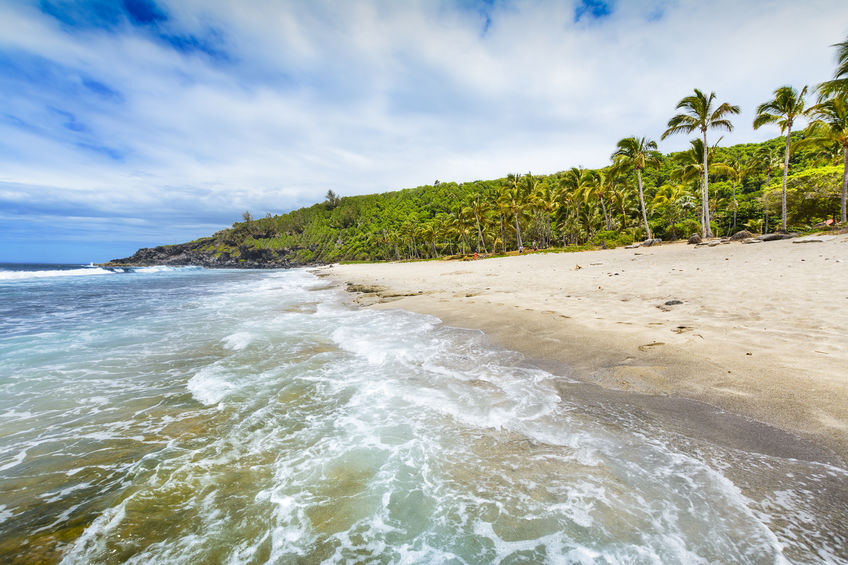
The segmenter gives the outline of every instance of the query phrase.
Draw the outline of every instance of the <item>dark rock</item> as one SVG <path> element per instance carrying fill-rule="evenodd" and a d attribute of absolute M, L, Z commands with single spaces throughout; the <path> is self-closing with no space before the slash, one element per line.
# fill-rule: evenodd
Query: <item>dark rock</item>
<path fill-rule="evenodd" d="M 674 299 L 676 300 L 670 300 L 665 302 L 664 305 L 669 306 L 678 305 L 683 304 L 683 301 Z"/>
<path fill-rule="evenodd" d="M 770 241 L 788 239 L 793 239 L 797 235 L 784 232 L 783 233 L 777 232 L 776 233 L 766 234 L 757 238 L 763 241 Z"/>
<path fill-rule="evenodd" d="M 689 237 L 688 242 L 688 244 L 698 244 L 702 242 L 701 236 L 697 234 L 693 234 Z"/>
<path fill-rule="evenodd" d="M 750 238 L 754 237 L 752 233 L 746 230 L 742 230 L 737 232 L 730 237 L 730 240 L 735 241 L 739 241 Z"/>
<path fill-rule="evenodd" d="M 159 265 L 178 266 L 199 266 L 207 268 L 245 268 L 249 269 L 272 268 L 287 268 L 305 265 L 303 262 L 293 261 L 289 258 L 301 249 L 288 249 L 276 250 L 238 245 L 237 252 L 228 250 L 218 251 L 217 246 L 218 242 L 209 237 L 195 241 L 181 244 L 139 249 L 133 256 L 109 261 L 105 266 L 125 267 Z"/>
<path fill-rule="evenodd" d="M 643 247 L 649 247 L 651 246 L 660 244 L 663 240 L 659 238 L 654 238 L 652 239 L 647 239 L 640 245 Z"/>

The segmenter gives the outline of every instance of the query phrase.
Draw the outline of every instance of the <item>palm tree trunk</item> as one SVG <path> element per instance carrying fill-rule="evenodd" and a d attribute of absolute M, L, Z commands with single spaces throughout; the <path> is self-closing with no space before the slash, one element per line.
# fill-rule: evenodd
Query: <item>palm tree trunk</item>
<path fill-rule="evenodd" d="M 702 203 L 704 220 L 704 224 L 702 228 L 703 236 L 704 238 L 713 237 L 713 233 L 711 227 L 711 221 L 709 207 L 708 169 L 708 157 L 709 147 L 707 144 L 707 137 L 706 128 L 703 131 L 704 152 L 703 173 L 703 186 Z"/>
<path fill-rule="evenodd" d="M 737 214 L 738 206 L 736 198 L 736 186 L 737 182 L 734 179 L 732 188 L 733 200 L 733 222 L 731 230 L 731 236 L 735 232 L 737 225 Z"/>
<path fill-rule="evenodd" d="M 843 171 L 842 187 L 841 202 L 841 223 L 845 224 L 848 219 L 846 216 L 846 200 L 848 200 L 848 146 L 844 146 Z"/>
<path fill-rule="evenodd" d="M 499 212 L 500 230 L 501 235 L 502 253 L 506 254 L 505 243 L 505 236 L 504 217 L 503 213 Z"/>
<path fill-rule="evenodd" d="M 640 203 L 642 215 L 646 231 L 647 239 L 654 239 L 648 223 L 646 211 L 643 194 L 643 186 L 641 172 L 640 168 L 636 168 L 637 177 Z"/>
<path fill-rule="evenodd" d="M 770 184 L 771 171 L 770 168 L 767 172 L 767 177 L 765 185 L 763 187 L 763 193 L 762 197 L 764 209 L 764 221 L 762 233 L 765 234 L 768 230 L 768 200 L 766 196 L 765 188 Z"/>
<path fill-rule="evenodd" d="M 520 226 L 517 212 L 514 213 L 515 220 L 517 239 L 517 245 L 519 250 L 523 247 L 521 237 Z"/>
<path fill-rule="evenodd" d="M 787 128 L 786 145 L 785 150 L 784 165 L 782 189 L 782 212 L 781 229 L 786 232 L 787 229 L 787 199 L 786 194 L 788 170 L 789 166 L 790 144 L 791 124 L 789 124 Z"/>
<path fill-rule="evenodd" d="M 480 224 L 479 218 L 475 212 L 475 218 L 477 223 L 478 237 L 478 250 L 479 252 L 479 247 L 482 242 L 482 244 L 484 253 L 488 254 L 482 232 Z"/>
<path fill-rule="evenodd" d="M 607 231 L 611 230 L 611 222 L 609 216 L 608 216 L 606 207 L 603 198 L 599 198 L 600 204 L 601 202 L 602 211 L 604 216 L 605 228 Z"/>
<path fill-rule="evenodd" d="M 580 232 L 581 228 L 580 223 L 580 199 L 578 199 L 576 205 L 576 226 L 577 232 L 574 239 L 575 244 L 580 244 Z"/>

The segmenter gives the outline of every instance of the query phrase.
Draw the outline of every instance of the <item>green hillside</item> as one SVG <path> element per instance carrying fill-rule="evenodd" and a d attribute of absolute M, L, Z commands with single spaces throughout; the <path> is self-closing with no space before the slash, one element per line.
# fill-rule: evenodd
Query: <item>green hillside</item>
<path fill-rule="evenodd" d="M 461 183 L 447 182 L 379 194 L 338 198 L 330 192 L 324 202 L 280 215 L 242 221 L 192 245 L 194 253 L 231 262 L 280 262 L 293 265 L 346 261 L 371 261 L 425 258 L 474 253 L 501 253 L 518 250 L 518 235 L 526 248 L 613 246 L 644 239 L 634 173 L 616 174 L 610 167 L 598 170 L 572 169 L 549 175 L 518 174 L 499 179 Z M 784 137 L 761 143 L 711 149 L 710 200 L 713 230 L 718 235 L 727 235 L 744 228 L 756 233 L 779 228 Z M 805 230 L 827 219 L 839 219 L 842 168 L 839 147 L 809 148 L 796 149 L 791 159 L 787 188 L 789 230 Z M 659 167 L 644 171 L 644 191 L 649 224 L 654 236 L 667 241 L 699 232 L 698 177 L 689 180 L 683 173 L 688 151 L 660 156 Z M 733 186 L 736 181 L 736 227 L 733 223 Z M 802 136 L 793 134 L 794 145 Z M 576 176 L 585 181 L 575 184 Z"/>

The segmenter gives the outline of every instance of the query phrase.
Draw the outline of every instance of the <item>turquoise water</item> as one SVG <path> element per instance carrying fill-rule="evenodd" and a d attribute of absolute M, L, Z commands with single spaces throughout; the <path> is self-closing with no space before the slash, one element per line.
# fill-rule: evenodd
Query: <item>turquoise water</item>
<path fill-rule="evenodd" d="M 433 318 L 399 311 L 382 312 L 349 308 L 340 294 L 306 271 L 218 271 L 157 268 L 119 273 L 84 267 L 18 269 L 7 265 L 0 273 L 0 555 L 5 562 L 129 563 L 708 563 L 848 562 L 848 531 L 844 469 L 723 448 L 676 434 L 614 403 L 587 406 L 558 392 L 555 378 L 514 353 L 489 347 L 480 333 L 447 328 Z"/>

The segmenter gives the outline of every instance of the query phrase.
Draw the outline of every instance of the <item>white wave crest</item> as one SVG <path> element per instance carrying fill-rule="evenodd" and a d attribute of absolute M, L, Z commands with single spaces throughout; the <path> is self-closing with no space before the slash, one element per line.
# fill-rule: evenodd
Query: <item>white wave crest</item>
<path fill-rule="evenodd" d="M 7 280 L 19 280 L 60 277 L 68 277 L 89 276 L 114 274 L 112 271 L 98 267 L 90 268 L 85 268 L 61 270 L 25 271 L 0 271 L 0 281 Z"/>
<path fill-rule="evenodd" d="M 232 391 L 237 387 L 217 374 L 214 368 L 205 367 L 193 376 L 187 383 L 187 387 L 194 397 L 197 400 L 205 405 L 210 406 L 218 403 L 222 400 Z"/>
<path fill-rule="evenodd" d="M 156 265 L 152 266 L 131 268 L 131 272 L 136 273 L 157 273 L 191 270 L 202 270 L 204 267 L 196 266 L 177 266 Z"/>
<path fill-rule="evenodd" d="M 243 350 L 245 348 L 254 340 L 254 336 L 250 333 L 246 332 L 236 332 L 224 338 L 222 341 L 225 348 L 230 350 L 237 351 Z"/>

